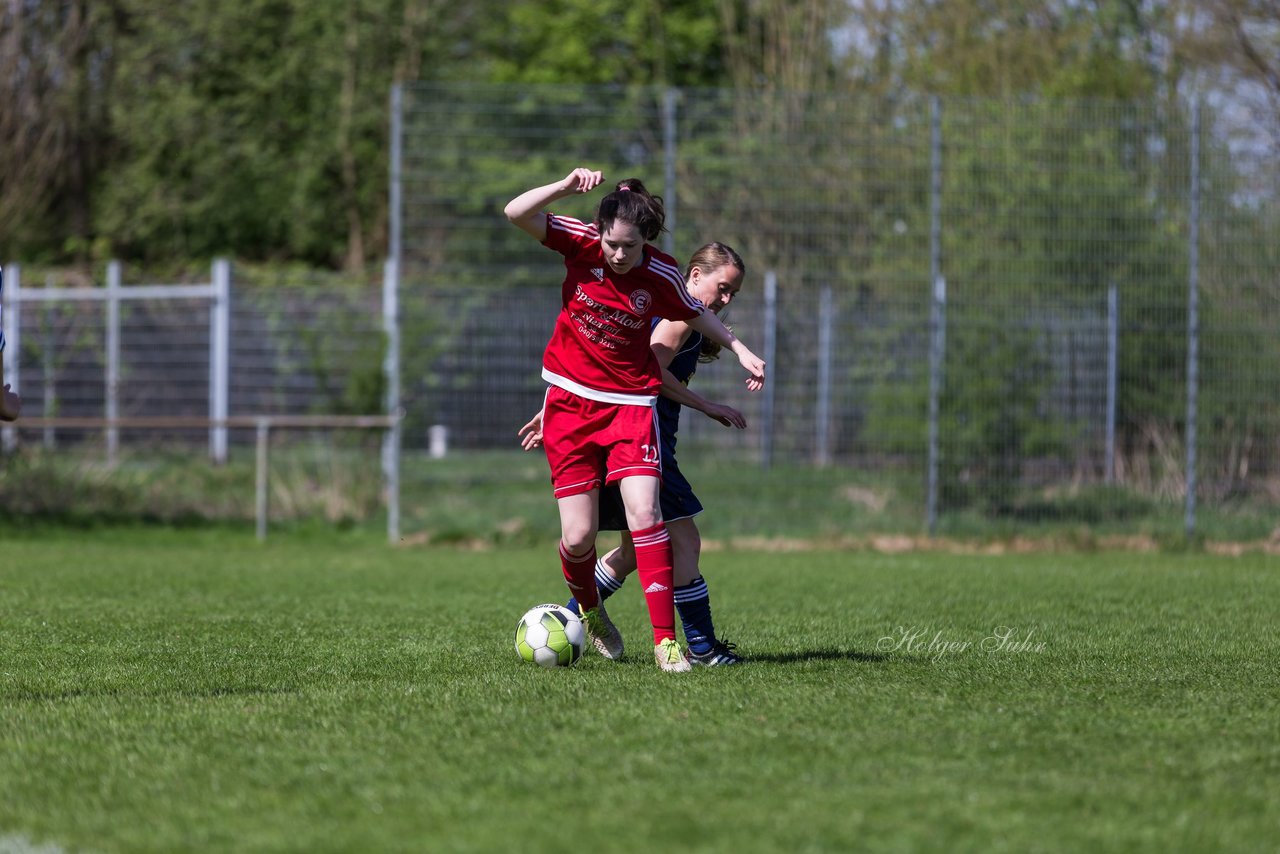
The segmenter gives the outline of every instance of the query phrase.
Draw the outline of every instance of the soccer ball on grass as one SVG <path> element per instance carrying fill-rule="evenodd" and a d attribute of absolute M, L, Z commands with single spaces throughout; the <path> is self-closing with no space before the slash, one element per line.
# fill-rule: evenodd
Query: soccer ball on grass
<path fill-rule="evenodd" d="M 570 666 L 579 659 L 584 649 L 585 631 L 579 617 L 563 606 L 556 604 L 543 604 L 530 609 L 519 619 L 515 634 L 515 649 L 522 659 L 549 668 Z"/>

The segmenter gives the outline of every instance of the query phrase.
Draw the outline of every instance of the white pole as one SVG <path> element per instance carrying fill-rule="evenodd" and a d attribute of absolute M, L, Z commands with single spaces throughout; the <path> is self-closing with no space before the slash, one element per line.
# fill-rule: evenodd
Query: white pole
<path fill-rule="evenodd" d="M 212 274 L 213 294 L 210 319 L 210 368 L 209 391 L 209 418 L 223 423 L 228 416 L 230 297 L 231 281 L 230 262 L 226 259 L 218 259 L 214 262 Z M 227 457 L 227 428 L 222 423 L 210 429 L 210 453 L 214 464 L 225 464 Z"/>
<path fill-rule="evenodd" d="M 6 343 L 4 362 L 3 383 L 9 384 L 14 391 L 19 391 L 20 339 L 20 296 L 21 284 L 20 265 L 13 264 L 4 266 L 5 285 L 4 289 L 3 330 Z M 11 452 L 17 447 L 17 431 L 11 426 L 5 426 L 1 432 L 4 451 Z"/>
<path fill-rule="evenodd" d="M 663 105 L 664 187 L 663 192 L 666 217 L 665 222 L 667 229 L 663 236 L 663 250 L 669 254 L 675 254 L 677 195 L 676 165 L 677 155 L 677 105 L 679 97 L 679 89 L 667 88 L 663 94 Z"/>
<path fill-rule="evenodd" d="M 389 257 L 384 268 L 384 292 L 383 307 L 387 349 L 384 362 L 384 373 L 386 381 L 386 413 L 396 420 L 383 436 L 383 465 L 387 494 L 387 517 L 388 539 L 393 544 L 398 542 L 400 533 L 400 453 L 401 445 L 400 330 L 398 304 L 398 289 L 402 259 L 402 195 L 403 91 L 401 83 L 394 83 L 391 90 L 389 186 Z"/>
<path fill-rule="evenodd" d="M 777 336 L 777 273 L 770 269 L 765 275 L 764 288 L 764 359 L 766 363 L 766 375 L 770 378 L 765 384 L 762 394 L 761 434 L 762 450 L 761 462 L 762 468 L 767 469 L 771 466 L 773 456 L 774 436 L 774 411 L 777 370 L 775 363 Z"/>
<path fill-rule="evenodd" d="M 942 139 L 941 132 L 941 103 L 936 95 L 930 98 L 931 128 L 930 252 L 930 274 L 933 290 L 930 307 L 929 395 L 926 484 L 926 524 L 928 535 L 933 538 L 936 534 L 938 511 L 938 482 L 939 454 L 938 441 L 939 395 L 945 344 L 945 311 L 946 293 L 945 280 L 942 275 L 941 252 Z"/>
<path fill-rule="evenodd" d="M 386 383 L 385 408 L 386 414 L 397 420 L 383 434 L 382 462 L 387 506 L 387 530 L 389 541 L 394 544 L 399 541 L 400 523 L 400 460 L 401 428 L 399 418 L 401 403 L 400 374 L 400 338 L 398 304 L 398 264 L 395 259 L 388 259 L 384 266 L 383 297 L 383 317 L 386 346 L 383 369 Z"/>
<path fill-rule="evenodd" d="M 267 525 L 269 509 L 269 462 L 270 420 L 266 417 L 261 417 L 257 419 L 256 436 L 256 464 L 255 481 L 256 535 L 258 540 L 265 540 L 267 535 Z"/>
<path fill-rule="evenodd" d="M 41 352 L 43 411 L 45 418 L 56 417 L 58 405 L 56 377 L 54 359 L 55 347 L 54 343 L 56 320 L 50 318 L 50 310 L 42 311 L 43 319 L 40 352 Z M 47 450 L 52 450 L 56 444 L 56 429 L 47 425 L 42 432 L 43 447 Z M 46 274 L 45 286 L 42 291 L 49 292 L 55 289 L 53 274 Z"/>
<path fill-rule="evenodd" d="M 834 299 L 831 284 L 823 285 L 820 294 L 818 344 L 818 365 L 816 415 L 815 462 L 818 467 L 825 467 L 831 464 L 831 442 L 830 433 L 831 411 L 831 387 L 834 311 Z"/>
<path fill-rule="evenodd" d="M 1107 382 L 1104 471 L 1104 482 L 1108 485 L 1114 484 L 1115 470 L 1115 435 L 1117 411 L 1118 367 L 1118 288 L 1113 280 L 1108 290 L 1107 355 Z"/>
<path fill-rule="evenodd" d="M 1188 322 L 1186 437 L 1186 488 L 1184 526 L 1187 539 L 1194 537 L 1196 522 L 1196 482 L 1199 370 L 1199 247 L 1198 243 L 1200 212 L 1200 149 L 1201 115 L 1200 103 L 1198 99 L 1192 103 L 1190 153 L 1190 205 L 1188 231 L 1189 268 L 1188 273 Z"/>
<path fill-rule="evenodd" d="M 391 88 L 390 121 L 390 138 L 388 216 L 389 241 L 388 252 L 390 259 L 398 265 L 402 262 L 402 176 L 403 110 L 403 88 L 401 83 L 394 83 Z"/>
<path fill-rule="evenodd" d="M 939 445 L 940 396 L 942 388 L 945 353 L 945 343 L 946 279 L 940 276 L 935 280 L 930 315 L 929 379 L 928 402 L 927 446 L 926 520 L 928 536 L 935 537 L 938 517 L 940 452 Z"/>
<path fill-rule="evenodd" d="M 121 265 L 118 260 L 108 262 L 107 273 L 106 363 L 105 415 L 108 420 L 115 421 L 119 416 L 118 398 L 120 375 L 120 307 Z M 117 463 L 119 440 L 119 429 L 109 425 L 105 435 L 107 462 L 110 467 Z"/>

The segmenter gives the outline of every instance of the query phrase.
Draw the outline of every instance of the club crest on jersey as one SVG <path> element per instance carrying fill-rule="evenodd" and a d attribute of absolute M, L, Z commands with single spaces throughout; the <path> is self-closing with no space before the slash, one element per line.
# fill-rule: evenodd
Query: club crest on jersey
<path fill-rule="evenodd" d="M 591 268 L 591 273 L 595 276 L 598 281 L 603 281 L 604 277 L 604 272 L 603 268 Z"/>
<path fill-rule="evenodd" d="M 637 289 L 630 294 L 629 299 L 631 308 L 638 314 L 643 314 L 647 313 L 652 301 L 651 295 L 647 290 L 641 289 Z"/>

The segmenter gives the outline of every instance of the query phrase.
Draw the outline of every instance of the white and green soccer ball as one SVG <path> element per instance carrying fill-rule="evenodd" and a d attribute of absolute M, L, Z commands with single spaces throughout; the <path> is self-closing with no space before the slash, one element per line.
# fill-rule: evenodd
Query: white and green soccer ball
<path fill-rule="evenodd" d="M 515 649 L 522 659 L 549 668 L 570 666 L 580 658 L 585 645 L 585 630 L 578 616 L 565 607 L 557 604 L 543 604 L 530 609 L 519 619 L 515 634 Z"/>

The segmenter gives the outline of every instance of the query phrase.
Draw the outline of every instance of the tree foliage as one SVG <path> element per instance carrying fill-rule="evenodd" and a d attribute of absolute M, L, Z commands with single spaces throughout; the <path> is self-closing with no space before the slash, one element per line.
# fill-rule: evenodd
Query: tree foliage
<path fill-rule="evenodd" d="M 357 270 L 385 254 L 389 86 L 402 80 L 733 87 L 788 92 L 1133 98 L 1173 97 L 1189 81 L 1249 82 L 1256 93 L 1260 127 L 1280 128 L 1279 35 L 1274 0 L 1157 3 L 1146 0 L 915 0 L 887 3 L 876 0 L 480 0 L 463 4 L 432 0 L 189 0 L 26 0 L 5 4 L 0 20 L 0 256 L 59 262 L 92 261 L 109 255 L 144 262 L 200 260 L 216 254 Z"/>

